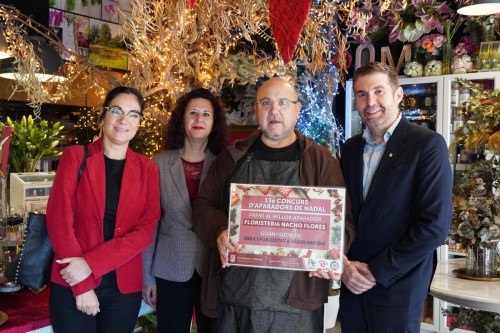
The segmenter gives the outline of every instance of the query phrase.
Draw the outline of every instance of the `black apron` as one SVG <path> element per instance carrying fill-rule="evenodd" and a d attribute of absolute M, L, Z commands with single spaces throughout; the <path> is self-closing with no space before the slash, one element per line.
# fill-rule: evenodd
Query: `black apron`
<path fill-rule="evenodd" d="M 259 332 L 295 332 L 299 333 L 308 332 L 323 332 L 322 308 L 317 311 L 306 311 L 290 306 L 286 302 L 295 272 L 290 270 L 284 270 L 231 266 L 220 271 L 219 280 L 219 302 L 220 306 L 217 327 L 217 332 Z M 277 161 L 257 160 L 253 158 L 253 153 L 248 153 L 240 163 L 231 179 L 232 183 L 272 185 L 300 185 L 299 161 Z"/>

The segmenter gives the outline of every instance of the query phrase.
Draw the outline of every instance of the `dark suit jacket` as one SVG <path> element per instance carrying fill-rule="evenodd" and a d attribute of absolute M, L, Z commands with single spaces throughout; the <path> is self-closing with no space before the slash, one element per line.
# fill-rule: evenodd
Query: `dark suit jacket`
<path fill-rule="evenodd" d="M 78 184 L 78 171 L 82 162 L 83 154 L 83 146 L 70 146 L 63 153 L 54 180 L 47 206 L 47 225 L 49 237 L 55 254 L 52 270 L 51 281 L 68 286 L 61 276 L 60 271 L 65 265 L 60 265 L 54 260 L 70 257 L 83 257 L 93 272 L 88 278 L 71 287 L 74 297 L 95 288 L 100 284 L 102 275 L 116 269 L 117 283 L 122 294 L 141 291 L 143 286 L 142 253 L 152 242 L 157 222 L 160 218 L 159 171 L 157 164 L 148 158 L 134 152 L 128 147 L 122 179 L 120 194 L 116 215 L 116 221 L 113 239 L 104 243 L 103 224 L 106 199 L 106 179 L 102 140 L 100 139 L 88 146 L 89 152 L 85 169 Z"/>
<path fill-rule="evenodd" d="M 427 294 L 437 261 L 435 250 L 447 237 L 451 222 L 452 208 L 452 178 L 447 146 L 442 136 L 435 132 L 410 123 L 404 115 L 387 144 L 384 154 L 374 175 L 365 201 L 362 194 L 363 162 L 363 150 L 365 141 L 360 134 L 346 141 L 342 151 L 341 166 L 351 201 L 357 235 L 348 252 L 348 259 L 367 263 L 377 282 L 376 286 L 365 293 L 370 304 L 387 305 L 408 305 L 423 301 Z M 343 288 L 340 297 L 352 295 L 347 289 Z"/>

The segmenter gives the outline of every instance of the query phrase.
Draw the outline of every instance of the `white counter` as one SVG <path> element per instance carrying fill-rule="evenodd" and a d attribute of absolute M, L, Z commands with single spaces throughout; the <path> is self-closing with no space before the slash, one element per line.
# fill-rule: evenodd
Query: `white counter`
<path fill-rule="evenodd" d="M 451 259 L 439 262 L 430 289 L 430 294 L 439 299 L 448 302 L 470 308 L 487 311 L 500 313 L 500 280 L 496 281 L 485 281 L 471 280 L 458 277 L 452 271 L 455 269 L 465 267 L 465 258 Z"/>

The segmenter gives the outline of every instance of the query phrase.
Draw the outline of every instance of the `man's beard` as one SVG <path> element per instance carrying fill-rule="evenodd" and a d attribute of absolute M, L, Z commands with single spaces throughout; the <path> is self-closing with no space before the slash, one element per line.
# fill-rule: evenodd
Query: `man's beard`
<path fill-rule="evenodd" d="M 283 128 L 282 132 L 281 133 L 273 134 L 265 130 L 262 130 L 262 132 L 266 138 L 267 138 L 273 141 L 280 141 L 286 138 L 293 132 L 294 128 L 292 127 L 290 128 Z"/>

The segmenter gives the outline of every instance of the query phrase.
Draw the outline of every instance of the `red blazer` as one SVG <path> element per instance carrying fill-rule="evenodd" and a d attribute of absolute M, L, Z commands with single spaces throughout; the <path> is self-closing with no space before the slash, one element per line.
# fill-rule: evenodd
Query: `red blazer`
<path fill-rule="evenodd" d="M 70 146 L 64 151 L 57 170 L 47 207 L 47 222 L 48 232 L 55 255 L 52 270 L 51 281 L 67 286 L 59 271 L 65 266 L 57 264 L 55 260 L 70 257 L 83 257 L 93 272 L 87 279 L 72 287 L 74 297 L 97 287 L 103 275 L 116 269 L 117 283 L 121 293 L 139 292 L 143 286 L 142 252 L 152 243 L 157 223 L 160 218 L 159 171 L 157 164 L 148 158 L 134 152 L 129 148 L 127 152 L 116 216 L 114 238 L 104 243 L 103 222 L 105 206 L 105 169 L 102 140 L 100 139 L 90 145 L 85 169 L 78 184 L 78 173 L 83 157 L 83 146 Z"/>

